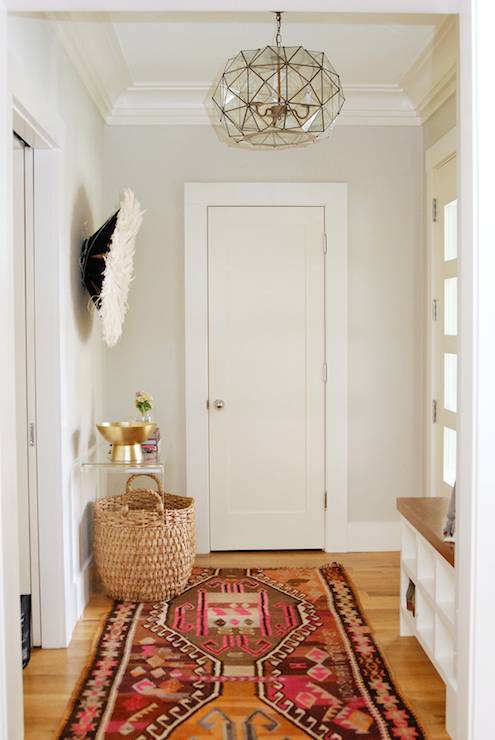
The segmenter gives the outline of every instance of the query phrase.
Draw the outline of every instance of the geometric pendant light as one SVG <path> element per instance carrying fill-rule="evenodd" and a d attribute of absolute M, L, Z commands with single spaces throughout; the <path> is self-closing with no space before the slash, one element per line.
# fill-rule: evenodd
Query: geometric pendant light
<path fill-rule="evenodd" d="M 301 46 L 283 46 L 281 39 L 281 12 L 276 12 L 277 31 L 274 44 L 260 49 L 241 51 L 227 61 L 222 75 L 212 95 L 212 100 L 220 116 L 220 122 L 229 140 L 234 143 L 254 147 L 288 147 L 299 146 L 316 141 L 332 128 L 345 100 L 339 76 L 324 53 L 307 50 Z"/>

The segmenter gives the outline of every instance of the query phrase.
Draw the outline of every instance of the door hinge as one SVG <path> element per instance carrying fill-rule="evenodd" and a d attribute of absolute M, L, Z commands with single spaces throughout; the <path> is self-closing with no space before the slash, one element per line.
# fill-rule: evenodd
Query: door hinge
<path fill-rule="evenodd" d="M 28 442 L 30 447 L 34 447 L 35 445 L 35 426 L 33 422 L 30 422 L 28 426 Z"/>
<path fill-rule="evenodd" d="M 432 422 L 435 423 L 437 422 L 437 402 L 438 401 L 434 400 L 432 402 Z"/>
<path fill-rule="evenodd" d="M 326 490 L 324 493 L 324 508 L 325 512 L 327 510 L 328 502 L 328 495 Z"/>
<path fill-rule="evenodd" d="M 432 317 L 433 321 L 437 321 L 438 320 L 439 310 L 438 299 L 433 299 L 432 304 Z"/>
<path fill-rule="evenodd" d="M 434 198 L 432 200 L 432 218 L 433 222 L 436 222 L 437 220 L 437 200 L 438 199 Z"/>
<path fill-rule="evenodd" d="M 326 385 L 327 381 L 328 373 L 327 363 L 325 361 L 323 364 L 323 381 Z"/>
<path fill-rule="evenodd" d="M 327 235 L 325 232 L 323 235 L 323 252 L 326 256 L 327 252 L 328 244 L 327 239 Z"/>

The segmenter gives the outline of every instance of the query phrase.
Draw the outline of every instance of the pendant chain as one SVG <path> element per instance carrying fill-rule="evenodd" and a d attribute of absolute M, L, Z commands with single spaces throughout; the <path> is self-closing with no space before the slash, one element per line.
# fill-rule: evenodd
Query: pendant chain
<path fill-rule="evenodd" d="M 277 32 L 276 30 L 275 42 L 278 48 L 279 47 L 281 46 L 281 17 L 282 13 L 279 11 L 277 11 L 276 14 Z"/>

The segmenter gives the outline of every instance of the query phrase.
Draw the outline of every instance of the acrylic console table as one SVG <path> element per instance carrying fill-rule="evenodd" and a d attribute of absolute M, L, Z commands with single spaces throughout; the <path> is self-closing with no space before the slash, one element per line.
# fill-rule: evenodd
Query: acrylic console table
<path fill-rule="evenodd" d="M 86 460 L 81 463 L 81 468 L 84 470 L 96 469 L 105 470 L 109 472 L 124 472 L 132 474 L 142 471 L 146 473 L 154 473 L 163 475 L 165 464 L 165 457 L 163 453 L 156 457 L 145 458 L 141 463 L 130 463 L 116 462 L 112 461 L 108 452 L 108 445 L 98 445 L 91 453 Z"/>
<path fill-rule="evenodd" d="M 401 573 L 400 636 L 415 636 L 446 685 L 446 729 L 450 736 L 455 737 L 456 700 L 457 692 L 456 665 L 456 611 L 455 544 L 444 541 L 442 531 L 450 501 L 445 498 L 428 497 L 424 498 L 397 498 L 397 508 L 401 516 Z M 414 600 L 414 613 L 410 608 Z"/>
<path fill-rule="evenodd" d="M 167 448 L 162 444 L 162 448 L 160 454 L 156 457 L 145 458 L 141 463 L 130 463 L 116 462 L 112 461 L 108 452 L 108 444 L 100 445 L 92 450 L 87 459 L 80 463 L 80 469 L 82 473 L 96 472 L 98 478 L 97 491 L 96 497 L 99 498 L 101 489 L 104 489 L 101 495 L 113 495 L 123 492 L 122 484 L 118 488 L 117 486 L 122 478 L 137 474 L 154 474 L 160 476 L 163 485 L 164 479 Z M 105 477 L 105 486 L 100 486 L 100 473 L 111 474 L 120 474 L 120 478 L 116 479 L 114 483 L 109 485 L 107 474 Z"/>

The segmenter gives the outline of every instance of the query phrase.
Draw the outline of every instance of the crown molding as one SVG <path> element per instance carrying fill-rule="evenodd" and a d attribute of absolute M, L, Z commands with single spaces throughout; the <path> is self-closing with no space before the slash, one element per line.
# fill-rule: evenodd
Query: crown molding
<path fill-rule="evenodd" d="M 108 21 L 94 24 L 82 21 L 78 18 L 76 24 L 73 13 L 54 14 L 46 14 L 57 34 L 62 45 L 104 120 L 110 116 L 115 103 L 123 89 L 132 84 L 128 68 L 112 23 Z"/>
<path fill-rule="evenodd" d="M 419 126 L 421 123 L 410 101 L 401 86 L 393 84 L 386 85 L 366 84 L 351 84 L 344 87 L 344 94 L 346 98 L 346 102 L 342 112 L 337 121 L 337 125 Z"/>
<path fill-rule="evenodd" d="M 209 107 L 208 100 L 211 84 L 207 82 L 196 82 L 184 83 L 178 82 L 156 83 L 141 82 L 131 85 L 119 96 L 106 120 L 109 125 L 209 125 L 218 123 L 218 118 Z M 342 114 L 338 118 L 337 125 L 396 125 L 417 126 L 421 123 L 403 90 L 397 85 L 354 85 L 344 86 L 346 101 Z"/>
<path fill-rule="evenodd" d="M 132 81 L 129 70 L 112 23 L 109 19 L 95 24 L 82 21 L 72 13 L 49 15 L 65 49 L 105 122 L 109 125 L 209 125 L 216 123 L 207 104 L 211 82 L 162 82 Z M 399 84 L 388 85 L 372 84 L 351 84 L 344 87 L 346 102 L 336 125 L 364 126 L 420 126 L 456 91 L 457 47 L 457 20 L 450 16 L 440 27 L 436 35 L 419 56 Z"/>
<path fill-rule="evenodd" d="M 418 114 L 423 123 L 439 109 L 457 90 L 458 38 L 458 25 L 456 16 L 450 16 L 442 23 L 434 37 L 417 58 L 400 83 Z"/>

